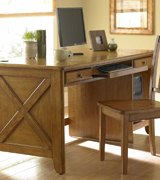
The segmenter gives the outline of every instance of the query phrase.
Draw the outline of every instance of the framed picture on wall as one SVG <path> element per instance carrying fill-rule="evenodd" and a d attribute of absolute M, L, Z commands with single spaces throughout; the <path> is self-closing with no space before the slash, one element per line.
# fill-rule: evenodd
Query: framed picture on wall
<path fill-rule="evenodd" d="M 89 31 L 90 41 L 91 39 L 92 50 L 95 51 L 101 51 L 108 50 L 108 46 L 107 39 L 105 33 L 105 31 L 103 30 L 98 30 L 96 31 Z"/>
<path fill-rule="evenodd" d="M 154 32 L 154 0 L 110 0 L 110 33 L 119 34 L 145 34 L 143 35 L 149 34 L 153 34 Z"/>

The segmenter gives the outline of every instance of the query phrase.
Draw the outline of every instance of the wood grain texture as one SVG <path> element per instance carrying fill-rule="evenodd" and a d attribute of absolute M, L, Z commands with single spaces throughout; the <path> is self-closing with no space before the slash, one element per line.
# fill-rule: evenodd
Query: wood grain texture
<path fill-rule="evenodd" d="M 11 89 L 9 90 L 14 89 L 15 94 L 14 95 L 16 94 L 19 98 L 21 103 L 24 103 L 35 89 L 36 89 L 38 85 L 42 82 L 43 78 L 31 77 L 22 77 L 24 78 L 15 76 L 14 77 L 10 76 L 3 76 L 4 80 L 9 84 L 10 88 Z M 16 101 L 15 104 L 17 104 Z M 18 106 L 21 107 L 21 105 Z M 25 85 L 24 83 L 25 80 Z M 40 73 L 39 71 L 38 73 Z"/>
<path fill-rule="evenodd" d="M 0 67 L 1 75 L 6 76 L 12 76 L 12 78 L 14 74 L 17 77 L 21 77 L 36 78 L 50 78 L 51 76 L 49 71 L 45 70 L 40 71 L 39 69 L 41 69 L 41 67 L 36 69 L 33 68 L 30 72 L 28 69 L 29 68 L 25 68 L 28 66 L 22 65 L 24 66 L 20 66 L 20 68 L 16 68 L 19 66 L 15 64 L 11 65 L 13 64 L 7 64 L 9 68 L 10 66 L 12 67 L 13 65 L 13 68 L 10 68 L 10 70 L 8 73 L 8 68 L 6 67 L 1 67 L 7 65 L 5 64 L 0 64 Z"/>
<path fill-rule="evenodd" d="M 125 76 L 130 74 L 134 74 L 140 72 L 147 71 L 148 70 L 148 66 L 144 66 L 142 67 L 132 68 L 124 70 L 114 72 L 110 72 L 109 75 L 110 80 L 112 78 L 120 77 L 121 76 Z"/>
<path fill-rule="evenodd" d="M 102 109 L 103 108 L 99 107 L 99 140 L 100 144 L 99 142 L 100 156 L 100 160 L 103 161 L 105 157 L 105 152 L 104 154 L 105 150 L 105 142 L 106 128 L 106 121 L 105 117 L 106 118 L 104 114 L 102 113 Z"/>
<path fill-rule="evenodd" d="M 78 50 L 84 53 L 84 55 L 82 56 L 74 56 L 70 58 L 64 63 L 56 63 L 56 66 L 60 67 L 64 69 L 64 71 L 68 71 L 81 69 L 89 67 L 93 67 L 101 65 L 117 63 L 131 60 L 144 58 L 148 57 L 153 56 L 153 51 L 139 50 L 123 50 L 119 49 L 115 52 L 107 51 L 99 51 L 93 52 L 92 50 L 85 49 L 81 50 Z"/>
<path fill-rule="evenodd" d="M 107 64 L 114 63 L 127 60 L 131 60 L 146 57 L 152 56 L 153 55 L 153 51 L 149 50 L 123 50 L 119 49 L 115 52 L 105 51 L 101 51 L 93 52 L 92 50 L 87 49 L 83 49 L 79 50 L 75 50 L 71 52 L 81 52 L 85 55 L 81 56 L 73 56 L 69 58 L 66 62 L 59 62 L 55 59 L 51 57 L 54 55 L 48 56 L 47 57 L 49 58 L 45 59 L 26 60 L 25 58 L 15 59 L 9 59 L 9 62 L 3 63 L 5 62 L 0 62 L 0 70 L 2 73 L 2 75 L 6 75 L 4 74 L 7 73 L 7 75 L 12 74 L 12 70 L 16 74 L 17 72 L 17 76 L 26 76 L 25 73 L 28 73 L 29 78 L 30 77 L 34 77 L 49 78 L 50 74 L 45 70 L 63 70 L 68 71 L 82 69 L 89 67 L 94 67 L 98 65 L 102 65 Z M 11 72 L 7 72 L 6 73 L 6 68 L 11 67 L 12 67 Z M 31 74 L 29 74 L 27 69 L 32 69 Z M 22 69 L 23 67 L 23 73 L 20 74 L 20 72 L 19 68 Z M 44 70 L 40 72 L 42 73 L 38 73 L 38 70 Z"/>
<path fill-rule="evenodd" d="M 129 115 L 124 115 L 124 116 L 121 121 L 121 151 L 122 167 L 122 172 L 123 174 L 127 174 L 128 166 L 128 129 Z"/>
<path fill-rule="evenodd" d="M 104 109 L 102 105 L 102 110 L 101 110 L 104 115 L 108 115 L 107 116 L 120 121 L 122 119 L 123 115 L 118 112 L 115 111 L 110 109 L 105 108 Z M 99 105 L 99 102 L 96 104 L 101 106 L 101 102 Z"/>
<path fill-rule="evenodd" d="M 131 67 L 124 69 L 117 70 L 106 73 L 103 73 L 98 70 L 97 71 L 97 67 L 93 67 L 92 70 L 92 75 L 102 75 L 103 78 L 103 75 L 105 79 L 105 77 L 107 78 L 111 78 L 109 79 L 113 78 L 116 78 L 122 76 L 130 75 L 131 74 L 135 74 L 139 72 L 148 71 L 148 66 L 146 65 L 141 67 L 133 68 L 134 67 L 130 64 L 130 65 Z M 129 61 L 125 61 L 121 63 L 126 64 L 129 62 L 129 63 L 131 62 Z"/>
<path fill-rule="evenodd" d="M 45 91 L 50 85 L 50 80 L 46 81 L 44 79 L 41 83 L 28 99 L 26 101 L 20 109 L 18 113 L 16 111 L 16 113 L 12 118 L 2 130 L 0 133 L 0 142 L 6 141 L 5 140 L 11 133 L 16 127 L 22 118 L 23 118 L 24 114 L 28 113 L 28 112 L 31 108 L 38 100 L 43 94 Z M 5 82 L 4 83 L 1 83 L 1 87 L 9 91 L 9 89 L 10 88 L 6 87 Z M 30 116 L 30 115 L 26 115 L 26 116 L 29 120 L 30 124 L 32 123 L 33 126 L 32 119 Z M 16 96 L 14 97 L 13 98 L 14 94 L 11 91 L 11 97 L 12 96 L 11 100 L 16 98 Z M 10 92 L 5 91 L 6 94 L 10 93 Z M 39 128 L 38 135 L 41 131 Z M 21 103 L 19 102 L 20 103 L 16 106 L 20 106 Z M 41 134 L 42 136 L 43 138 L 43 134 Z M 35 124 L 34 127 L 36 127 Z M 1 81 L 2 82 L 2 78 Z"/>
<path fill-rule="evenodd" d="M 133 125 L 133 131 L 137 130 L 143 127 L 149 126 L 149 120 L 146 120 L 142 121 Z"/>
<path fill-rule="evenodd" d="M 10 152 L 23 154 L 37 156 L 43 157 L 52 158 L 52 151 L 50 149 L 42 148 L 38 148 L 31 146 L 25 146 L 7 143 L 1 143 L 0 146 L 0 151 Z"/>
<path fill-rule="evenodd" d="M 146 66 L 147 65 L 150 69 L 152 66 L 152 57 L 146 57 L 148 58 L 137 59 L 139 60 L 134 60 L 134 67 L 139 67 Z"/>
<path fill-rule="evenodd" d="M 131 113 L 130 118 L 131 123 L 132 121 L 136 121 L 137 119 L 137 121 L 145 119 L 149 119 L 149 120 L 154 118 L 155 119 L 160 117 L 160 112 L 156 110 L 152 112 L 140 113 L 136 114 L 132 114 Z"/>
<path fill-rule="evenodd" d="M 156 88 L 156 80 L 158 69 L 158 61 L 160 49 L 160 36 L 157 36 L 154 50 L 152 65 L 151 71 L 150 86 L 149 90 L 151 91 L 149 93 L 150 99 L 154 99 L 155 98 L 155 94 L 153 93 L 152 92 L 153 88 Z"/>
<path fill-rule="evenodd" d="M 52 71 L 51 84 L 51 90 L 52 108 L 53 112 L 52 123 L 52 148 L 53 160 L 54 166 L 57 172 L 61 174 L 65 173 L 65 151 L 64 132 L 64 124 L 65 126 L 64 119 L 64 72 L 62 71 Z"/>
<path fill-rule="evenodd" d="M 89 31 L 89 35 L 92 47 L 92 50 L 95 51 L 99 51 L 108 50 L 108 44 L 105 32 L 105 30 L 98 30 L 96 31 Z M 97 37 L 99 37 L 101 42 L 100 44 L 97 43 L 96 38 Z"/>
<path fill-rule="evenodd" d="M 65 74 L 65 84 L 71 83 L 84 80 L 89 79 L 93 78 L 92 77 L 92 69 L 90 68 L 88 69 L 79 70 L 75 71 L 67 72 Z"/>
<path fill-rule="evenodd" d="M 37 147 L 48 148 L 48 147 L 47 143 L 40 138 L 32 127 L 30 126 L 25 118 L 23 118 L 15 129 L 15 131 L 13 131 L 9 137 L 5 140 L 5 143 L 10 144 L 18 144 L 20 146 L 24 146 L 22 145 L 26 146 L 26 145 L 30 147 L 34 147 L 33 146 Z"/>
<path fill-rule="evenodd" d="M 146 119 L 150 119 L 149 124 L 149 128 L 150 146 L 151 154 L 154 155 L 156 154 L 155 143 L 154 118 L 160 118 L 160 102 L 148 99 L 149 100 L 141 100 L 111 101 L 99 102 L 98 105 L 99 105 L 100 113 L 105 112 L 105 114 L 100 116 L 99 117 L 100 129 L 101 127 L 100 132 L 102 131 L 103 133 L 103 138 L 104 136 L 103 127 L 107 123 L 103 123 L 105 119 L 104 115 L 109 115 L 109 116 L 120 120 L 121 122 L 121 148 L 122 168 L 122 172 L 123 174 L 127 174 L 128 164 L 128 130 L 129 122 L 134 121 Z M 104 147 L 105 143 L 104 139 L 103 141 L 100 141 L 100 147 Z M 102 157 L 104 149 L 100 149 L 100 156 Z M 117 115 L 118 113 L 121 115 L 123 114 L 123 116 L 119 116 Z M 107 111 L 102 110 L 107 108 Z M 100 134 L 100 140 L 102 135 L 102 134 Z"/>
<path fill-rule="evenodd" d="M 3 106 L 0 110 L 2 120 L 0 124 L 0 150 L 3 151 L 33 155 L 51 158 L 53 159 L 57 172 L 61 173 L 65 172 L 61 170 L 61 162 L 65 162 L 63 157 L 59 162 L 59 148 L 56 152 L 56 147 L 53 149 L 54 146 L 60 147 L 64 155 L 64 149 L 59 146 L 55 138 L 56 134 L 53 133 L 58 132 L 60 126 L 56 124 L 56 121 L 58 115 L 58 110 L 63 122 L 60 122 L 62 129 L 59 136 L 57 136 L 61 138 L 61 134 L 64 134 L 64 100 L 62 95 L 63 93 L 64 84 L 63 80 L 59 85 L 59 78 L 54 71 L 51 72 L 50 70 L 46 71 L 40 70 L 22 69 L 18 69 L 16 75 L 16 70 L 11 68 L 4 68 L 0 77 L 0 86 L 1 90 L 0 95 L 0 99 L 3 100 Z M 61 100 L 63 108 L 59 110 L 59 107 L 56 101 L 57 99 Z M 61 143 L 64 148 L 64 135 Z M 58 97 L 57 89 L 59 93 L 60 88 L 61 92 L 60 97 Z M 6 114 L 4 108 L 9 110 Z M 52 73 L 54 78 L 55 79 L 50 78 Z M 60 74 L 62 72 L 56 71 Z M 62 78 L 65 75 L 61 75 Z M 29 74 L 31 75 L 29 78 Z"/>
<path fill-rule="evenodd" d="M 105 52 L 98 52 L 94 53 L 88 50 L 84 50 L 84 56 L 70 58 L 66 63 L 58 63 L 56 60 L 49 63 L 45 60 L 39 60 L 31 62 L 10 60 L 9 63 L 0 63 L 0 100 L 4 104 L 0 103 L 1 122 L 0 125 L 1 137 L 0 150 L 5 151 L 28 154 L 52 158 L 56 172 L 63 174 L 65 171 L 65 156 L 64 133 L 64 127 L 65 123 L 64 118 L 64 73 L 75 70 L 79 71 L 84 68 L 91 68 L 99 65 L 125 61 L 148 57 L 152 55 L 152 51 L 127 50 L 129 51 L 119 50 L 115 53 Z M 70 134 L 91 138 L 98 138 L 98 110 L 97 101 L 101 100 L 113 100 L 132 99 L 132 75 L 116 78 L 111 80 L 105 79 L 84 84 L 80 84 L 69 88 L 69 118 L 73 121 L 70 121 Z M 109 127 L 106 123 L 106 138 L 109 139 L 120 140 L 120 122 L 114 126 L 113 120 L 108 117 Z M 129 142 L 133 142 L 133 137 L 132 122 L 129 125 Z M 113 134 L 110 134 L 110 126 L 113 130 Z"/>
<path fill-rule="evenodd" d="M 98 138 L 99 131 L 98 130 L 98 109 L 97 102 L 101 100 L 113 100 L 120 99 L 118 100 L 127 99 L 132 99 L 132 75 L 128 75 L 130 76 L 125 76 L 117 78 L 111 79 L 106 79 L 102 80 L 74 86 L 68 88 L 69 107 L 69 118 L 72 119 L 69 126 L 70 134 L 72 136 L 84 137 L 89 138 Z M 110 118 L 108 118 L 106 125 L 106 139 L 118 141 L 120 141 L 120 135 L 121 129 L 120 122 Z M 129 142 L 133 142 L 133 138 L 132 123 L 130 123 L 129 132 Z"/>
<path fill-rule="evenodd" d="M 150 150 L 152 155 L 156 155 L 156 151 L 155 138 L 155 132 L 154 119 L 153 119 L 149 121 L 149 132 L 150 146 Z"/>
<path fill-rule="evenodd" d="M 52 139 L 52 121 L 53 113 L 52 115 L 53 111 L 51 104 L 50 106 L 51 102 L 51 89 L 48 89 L 38 102 L 39 103 L 37 103 L 31 108 L 30 112 L 40 126 L 44 128 L 43 129 L 49 138 L 51 141 Z"/>
<path fill-rule="evenodd" d="M 65 122 L 65 126 L 68 125 L 69 125 L 71 120 L 69 118 L 65 118 L 64 120 Z"/>
<path fill-rule="evenodd" d="M 121 70 L 112 71 L 108 73 L 103 73 L 96 69 L 98 68 L 96 67 L 81 70 L 66 72 L 65 75 L 65 86 L 70 86 L 82 83 L 91 82 L 102 79 L 107 78 L 109 78 L 110 79 L 119 77 L 128 75 L 133 74 L 140 72 L 141 73 L 148 70 L 148 66 L 146 64 L 145 66 L 134 68 L 132 67 Z M 101 77 L 92 77 L 95 76 L 98 75 L 103 76 Z M 128 61 L 123 62 L 126 63 L 128 63 Z"/>
<path fill-rule="evenodd" d="M 145 113 L 156 112 L 160 110 L 160 102 L 152 100 L 142 99 L 143 100 L 139 99 L 141 100 L 125 100 L 119 101 L 121 100 L 110 101 L 106 101 L 98 102 L 99 105 L 117 113 L 124 114 L 136 114 Z"/>

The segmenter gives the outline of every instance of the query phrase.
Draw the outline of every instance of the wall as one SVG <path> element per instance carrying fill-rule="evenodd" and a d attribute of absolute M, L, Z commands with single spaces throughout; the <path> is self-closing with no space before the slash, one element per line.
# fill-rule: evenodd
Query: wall
<path fill-rule="evenodd" d="M 124 49 L 152 49 L 155 47 L 154 46 L 156 35 L 160 34 L 160 24 L 158 20 L 160 15 L 160 10 L 159 12 L 160 6 L 160 0 L 155 0 L 155 34 L 153 35 L 118 35 L 110 34 L 109 25 L 109 0 L 81 0 L 84 11 L 85 22 L 88 46 L 89 47 L 91 47 L 90 42 L 88 35 L 88 31 L 91 30 L 105 30 L 108 42 L 110 42 L 111 37 L 112 38 L 115 38 L 116 43 L 118 44 L 119 48 Z"/>
<path fill-rule="evenodd" d="M 65 7 L 81 7 L 82 3 L 81 5 L 81 0 L 57 0 L 57 7 L 61 8 L 60 7 L 62 8 Z"/>

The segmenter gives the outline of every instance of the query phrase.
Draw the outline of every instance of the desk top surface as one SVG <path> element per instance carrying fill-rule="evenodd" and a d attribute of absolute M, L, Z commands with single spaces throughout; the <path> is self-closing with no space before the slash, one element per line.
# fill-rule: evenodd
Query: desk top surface
<path fill-rule="evenodd" d="M 25 59 L 24 57 L 20 58 L 9 59 L 9 62 L 0 62 L 0 67 L 10 67 L 23 68 L 42 69 L 53 69 L 62 70 L 64 69 L 65 71 L 78 69 L 82 68 L 91 67 L 98 65 L 108 64 L 113 63 L 120 61 L 122 61 L 134 59 L 141 58 L 153 55 L 153 51 L 149 50 L 118 50 L 114 52 L 106 51 L 101 51 L 93 52 L 92 50 L 84 49 L 82 50 L 73 51 L 76 52 L 82 52 L 85 54 L 83 55 L 75 56 L 71 57 L 65 62 L 59 62 L 52 57 L 44 59 Z"/>

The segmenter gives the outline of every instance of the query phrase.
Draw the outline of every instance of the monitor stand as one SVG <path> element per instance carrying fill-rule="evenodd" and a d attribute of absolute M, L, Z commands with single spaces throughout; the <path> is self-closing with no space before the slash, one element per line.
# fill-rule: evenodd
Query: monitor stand
<path fill-rule="evenodd" d="M 60 47 L 63 49 L 65 49 L 69 51 L 69 57 L 77 55 L 85 55 L 82 53 L 73 53 L 65 47 Z"/>

